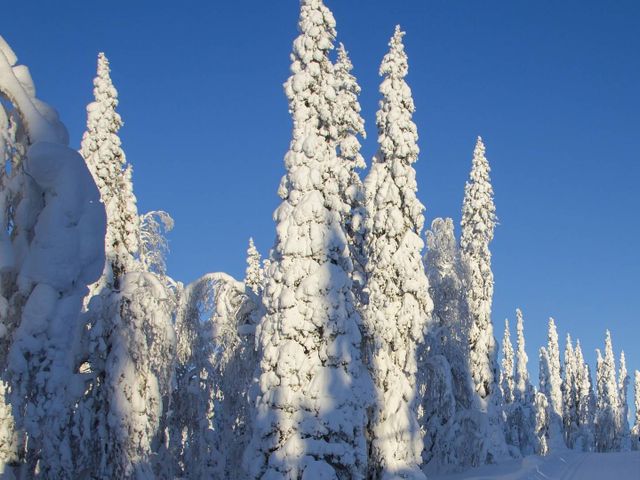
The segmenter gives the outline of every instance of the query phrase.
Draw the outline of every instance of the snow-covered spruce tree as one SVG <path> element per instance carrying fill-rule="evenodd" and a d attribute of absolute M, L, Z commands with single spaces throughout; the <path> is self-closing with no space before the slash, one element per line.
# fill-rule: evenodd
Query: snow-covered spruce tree
<path fill-rule="evenodd" d="M 98 278 L 104 261 L 104 252 L 101 241 L 105 227 L 104 210 L 98 201 L 99 194 L 81 157 L 68 146 L 68 135 L 54 110 L 35 97 L 35 90 L 28 68 L 17 64 L 16 55 L 0 37 L 0 95 L 3 100 L 0 110 L 0 156 L 2 163 L 0 175 L 0 327 L 2 331 L 2 352 L 0 356 L 3 392 L 0 461 L 3 477 L 38 478 L 49 479 L 72 478 L 76 468 L 71 442 L 71 412 L 82 383 L 73 368 L 77 339 L 80 328 L 79 316 L 87 286 Z M 29 442 L 22 442 L 25 433 Z"/>
<path fill-rule="evenodd" d="M 619 428 L 618 424 L 619 418 L 619 405 L 618 388 L 616 379 L 615 362 L 610 333 L 607 329 L 605 343 L 605 353 L 604 358 L 598 348 L 597 353 L 597 369 L 596 373 L 597 381 L 597 401 L 595 419 L 595 436 L 596 450 L 600 452 L 614 451 L 619 449 Z"/>
<path fill-rule="evenodd" d="M 566 445 L 570 448 L 574 448 L 576 438 L 578 431 L 578 424 L 577 375 L 579 371 L 576 362 L 576 358 L 571 338 L 569 334 L 567 334 L 564 356 L 564 375 L 562 383 L 563 413 L 563 431 Z"/>
<path fill-rule="evenodd" d="M 536 394 L 535 400 L 536 416 L 536 434 L 537 440 L 536 453 L 540 455 L 546 455 L 549 451 L 550 426 L 551 408 L 549 400 L 550 394 L 550 383 L 551 385 L 548 349 L 542 346 L 539 350 L 539 390 Z"/>
<path fill-rule="evenodd" d="M 361 109 L 358 100 L 361 89 L 352 73 L 353 67 L 344 45 L 340 43 L 337 50 L 338 55 L 334 70 L 334 86 L 336 94 L 332 107 L 334 117 L 331 129 L 332 136 L 335 127 L 335 138 L 337 142 L 338 157 L 341 161 L 340 169 L 336 172 L 344 175 L 339 178 L 339 187 L 343 197 L 343 202 L 349 206 L 349 210 L 344 212 L 342 221 L 347 238 L 353 263 L 353 270 L 351 276 L 357 301 L 361 304 L 367 303 L 361 294 L 365 284 L 364 227 L 364 189 L 357 170 L 366 168 L 365 161 L 360 152 L 360 143 L 358 139 L 358 135 L 366 138 L 363 119 L 360 113 Z"/>
<path fill-rule="evenodd" d="M 247 265 L 245 273 L 245 284 L 255 295 L 259 295 L 262 291 L 263 288 L 264 278 L 261 262 L 261 257 L 253 242 L 253 238 L 249 238 L 249 246 L 247 252 L 247 259 L 246 261 Z"/>
<path fill-rule="evenodd" d="M 502 356 L 500 378 L 500 387 L 502 392 L 503 404 L 503 413 L 505 424 L 505 437 L 508 444 L 520 449 L 519 440 L 519 422 L 517 405 L 515 401 L 515 384 L 514 373 L 515 363 L 513 345 L 511 341 L 509 325 L 508 319 L 506 319 L 502 345 Z"/>
<path fill-rule="evenodd" d="M 490 169 L 482 139 L 478 137 L 474 151 L 470 176 L 466 184 L 462 210 L 460 249 L 465 281 L 464 285 L 468 335 L 469 365 L 476 392 L 477 409 L 486 416 L 486 432 L 481 435 L 486 438 L 482 463 L 494 463 L 509 456 L 505 440 L 502 419 L 496 341 L 494 337 L 491 316 L 491 310 L 494 286 L 489 245 L 493 238 L 496 221 L 493 191 L 489 175 Z"/>
<path fill-rule="evenodd" d="M 130 271 L 134 268 L 135 256 L 138 250 L 139 232 L 139 219 L 131 179 L 131 167 L 126 160 L 118 133 L 123 123 L 120 116 L 115 110 L 118 104 L 117 92 L 111 80 L 109 62 L 104 53 L 98 53 L 97 74 L 94 80 L 94 101 L 87 106 L 87 128 L 82 139 L 80 152 L 85 160 L 100 192 L 101 200 L 105 205 L 108 221 L 105 242 L 107 253 L 107 263 L 103 281 L 117 288 L 117 280 L 124 271 Z"/>
<path fill-rule="evenodd" d="M 469 318 L 469 335 L 470 367 L 476 390 L 482 400 L 488 400 L 497 387 L 498 377 L 496 342 L 493 333 L 493 326 L 491 320 L 491 309 L 494 285 L 489 244 L 493 238 L 496 221 L 493 191 L 489 175 L 490 167 L 485 155 L 485 147 L 480 137 L 478 137 L 474 152 L 470 177 L 466 185 L 462 211 L 460 248 L 462 261 L 466 275 L 466 299 Z"/>
<path fill-rule="evenodd" d="M 595 406 L 593 402 L 594 394 L 593 395 L 591 376 L 589 368 L 584 359 L 579 339 L 577 340 L 574 352 L 575 360 L 575 377 L 576 381 L 575 392 L 576 395 L 577 429 L 576 437 L 574 441 L 573 448 L 579 449 L 585 451 L 592 451 L 594 447 L 593 419 Z"/>
<path fill-rule="evenodd" d="M 634 397 L 635 417 L 635 421 L 634 425 L 631 430 L 631 435 L 632 439 L 631 443 L 632 449 L 636 450 L 640 450 L 640 371 L 635 370 L 634 379 Z"/>
<path fill-rule="evenodd" d="M 536 444 L 535 429 L 536 417 L 534 405 L 535 399 L 535 393 L 530 381 L 527 367 L 528 359 L 525 348 L 524 325 L 522 311 L 516 308 L 517 326 L 517 345 L 515 375 L 515 392 L 514 394 L 516 406 L 515 410 L 515 422 L 517 426 L 518 434 L 518 445 L 523 456 L 535 453 Z"/>
<path fill-rule="evenodd" d="M 528 402 L 532 400 L 531 396 L 532 388 L 529 378 L 528 367 L 528 357 L 525 348 L 524 323 L 522 311 L 518 308 L 516 310 L 517 326 L 517 348 L 515 374 L 515 397 Z"/>
<path fill-rule="evenodd" d="M 107 231 L 104 244 L 107 258 L 102 279 L 92 287 L 93 296 L 86 304 L 86 327 L 78 362 L 86 380 L 84 394 L 78 403 L 74 421 L 75 444 L 79 470 L 94 478 L 134 478 L 141 475 L 152 478 L 157 463 L 162 463 L 163 422 L 170 391 L 170 381 L 175 345 L 172 316 L 176 301 L 165 270 L 162 231 L 157 220 L 170 227 L 158 212 L 151 212 L 146 220 L 147 228 L 141 229 L 131 179 L 131 167 L 126 164 L 117 133 L 122 122 L 115 110 L 117 103 L 116 91 L 110 80 L 108 60 L 101 53 L 98 58 L 98 73 L 94 83 L 95 101 L 88 106 L 87 131 L 83 138 L 81 150 L 98 186 L 107 214 Z M 141 243 L 144 247 L 142 262 L 137 257 Z"/>
<path fill-rule="evenodd" d="M 556 450 L 565 446 L 563 435 L 562 420 L 563 405 L 562 402 L 562 379 L 560 359 L 560 353 L 557 330 L 554 319 L 550 317 L 548 325 L 548 341 L 546 350 L 548 367 L 548 382 L 544 392 L 548 397 L 550 409 L 549 416 L 550 420 L 549 431 L 549 446 L 550 450 Z"/>
<path fill-rule="evenodd" d="M 261 308 L 255 303 L 257 298 L 247 286 L 222 273 L 210 273 L 185 287 L 177 313 L 176 326 L 178 340 L 175 379 L 176 387 L 172 393 L 171 412 L 169 419 L 169 451 L 174 462 L 173 477 L 189 479 L 214 478 L 237 478 L 241 469 L 240 461 L 250 435 L 250 400 L 253 394 L 253 380 L 257 364 L 253 335 Z"/>
<path fill-rule="evenodd" d="M 510 336 L 509 325 L 508 319 L 506 319 L 502 345 L 502 350 L 503 356 L 501 364 L 501 380 L 500 382 L 502 390 L 503 400 L 506 405 L 514 403 L 515 392 L 514 371 L 514 351 Z"/>
<path fill-rule="evenodd" d="M 410 90 L 404 79 L 408 72 L 407 58 L 402 40 L 404 34 L 398 25 L 389 43 L 390 50 L 383 58 L 379 72 L 383 79 L 379 90 L 382 95 L 377 116 L 379 150 L 374 159 L 370 172 L 365 181 L 366 208 L 367 212 L 365 242 L 367 285 L 366 290 L 369 301 L 365 309 L 364 319 L 367 359 L 375 387 L 377 400 L 373 408 L 369 426 L 370 454 L 368 479 L 425 478 L 419 468 L 423 444 L 416 418 L 416 392 L 414 388 L 417 367 L 416 358 L 416 346 L 423 341 L 425 327 L 433 307 L 428 291 L 428 282 L 421 259 L 424 244 L 421 235 L 424 222 L 424 207 L 416 197 L 417 187 L 413 165 L 418 160 L 417 129 L 411 118 L 415 109 Z"/>
<path fill-rule="evenodd" d="M 252 478 L 305 478 L 362 479 L 366 473 L 365 404 L 371 397 L 361 356 L 360 319 L 355 309 L 351 283 L 352 262 L 342 220 L 349 208 L 339 192 L 339 179 L 348 177 L 343 171 L 349 167 L 336 154 L 331 104 L 335 98 L 334 70 L 328 56 L 336 33 L 333 15 L 320 0 L 302 0 L 298 36 L 293 45 L 291 75 L 284 86 L 293 120 L 293 137 L 285 159 L 286 173 L 280 185 L 279 194 L 283 201 L 274 214 L 277 232 L 263 297 L 266 313 L 257 329 L 257 341 L 261 355 L 260 387 L 252 441 L 247 450 L 245 464 Z"/>
<path fill-rule="evenodd" d="M 628 451 L 630 447 L 628 409 L 628 399 L 627 395 L 629 383 L 629 377 L 626 365 L 626 360 L 624 352 L 623 350 L 620 355 L 620 363 L 618 381 L 619 390 L 618 395 L 619 405 L 618 409 L 619 413 L 619 425 L 618 436 L 620 440 L 620 449 L 623 451 Z"/>

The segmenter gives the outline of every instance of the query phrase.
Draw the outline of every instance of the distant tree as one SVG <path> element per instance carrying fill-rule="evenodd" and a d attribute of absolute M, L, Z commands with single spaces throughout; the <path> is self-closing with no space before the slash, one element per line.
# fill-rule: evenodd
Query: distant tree
<path fill-rule="evenodd" d="M 577 416 L 578 432 L 574 444 L 574 448 L 579 448 L 585 451 L 592 451 L 594 447 L 594 414 L 595 408 L 593 391 L 590 370 L 584 359 L 579 339 L 576 343 L 575 354 L 576 376 L 576 386 Z"/>
<path fill-rule="evenodd" d="M 506 319 L 502 345 L 502 357 L 500 377 L 500 385 L 502 393 L 505 428 L 505 436 L 508 444 L 515 447 L 519 450 L 520 446 L 519 442 L 520 438 L 519 433 L 520 422 L 518 405 L 516 404 L 514 372 L 515 364 L 513 345 L 511 341 L 508 318 Z"/>
<path fill-rule="evenodd" d="M 618 424 L 619 420 L 619 402 L 618 389 L 616 379 L 615 362 L 610 333 L 607 329 L 605 341 L 605 354 L 603 358 L 600 350 L 597 350 L 597 400 L 595 420 L 595 439 L 597 451 L 602 452 L 614 451 L 619 449 L 619 428 Z"/>
<path fill-rule="evenodd" d="M 520 309 L 516 309 L 517 325 L 517 348 L 515 374 L 515 385 L 516 397 L 519 398 L 528 403 L 533 402 L 532 393 L 532 386 L 529 379 L 528 366 L 528 357 L 525 348 L 524 323 L 522 311 Z"/>
<path fill-rule="evenodd" d="M 635 418 L 635 422 L 633 427 L 631 430 L 631 435 L 632 439 L 631 443 L 632 449 L 636 450 L 640 450 L 640 371 L 635 369 L 634 380 L 634 396 Z"/>
<path fill-rule="evenodd" d="M 515 375 L 515 424 L 517 425 L 518 441 L 517 443 L 523 456 L 534 453 L 536 446 L 535 425 L 536 421 L 535 406 L 535 393 L 533 387 L 530 382 L 527 368 L 528 358 L 525 349 L 524 324 L 523 316 L 520 309 L 516 309 L 517 325 L 517 345 Z"/>
<path fill-rule="evenodd" d="M 414 387 L 417 367 L 416 346 L 424 340 L 424 330 L 433 307 L 428 291 L 429 287 L 421 257 L 424 244 L 421 237 L 424 220 L 423 214 L 424 208 L 416 196 L 417 187 L 413 165 L 418 160 L 417 130 L 412 118 L 414 107 L 410 89 L 404 79 L 408 71 L 407 57 L 402 40 L 404 32 L 397 26 L 379 70 L 383 79 L 380 89 L 382 96 L 377 114 L 379 149 L 365 182 L 367 220 L 365 244 L 368 303 L 364 311 L 364 327 L 368 363 L 374 382 L 377 400 L 373 408 L 369 426 L 370 452 L 369 479 L 398 478 L 425 478 L 419 467 L 423 445 L 416 417 L 417 398 Z"/>
<path fill-rule="evenodd" d="M 538 439 L 538 447 L 536 450 L 538 454 L 543 455 L 549 452 L 549 448 L 551 417 L 551 406 L 549 401 L 551 388 L 551 371 L 548 352 L 547 348 L 541 347 L 539 351 L 539 391 L 535 398 L 536 406 L 536 431 Z M 544 407 L 545 411 L 540 410 Z"/>
<path fill-rule="evenodd" d="M 508 319 L 506 319 L 502 345 L 502 350 L 503 356 L 501 364 L 501 385 L 504 404 L 513 404 L 515 397 L 514 366 L 514 351 L 510 336 L 509 325 Z"/>
<path fill-rule="evenodd" d="M 565 446 L 562 423 L 563 404 L 562 401 L 562 377 L 558 336 L 554 319 L 550 317 L 548 325 L 548 340 L 546 352 L 548 367 L 548 382 L 544 392 L 547 396 L 549 401 L 550 411 L 549 416 L 550 420 L 549 431 L 549 447 L 551 451 Z"/>
<path fill-rule="evenodd" d="M 344 201 L 339 188 L 341 178 L 348 178 L 348 166 L 336 155 L 332 101 L 336 98 L 334 68 L 328 57 L 336 34 L 333 15 L 320 0 L 302 0 L 298 26 L 300 33 L 293 45 L 291 75 L 284 85 L 294 123 L 292 140 L 285 158 L 286 173 L 281 182 L 279 192 L 282 202 L 274 214 L 277 236 L 271 255 L 263 301 L 266 312 L 257 328 L 257 343 L 261 357 L 258 395 L 252 440 L 245 457 L 245 465 L 251 478 L 346 478 L 360 479 L 365 476 L 367 460 L 365 431 L 366 421 L 366 404 L 372 397 L 367 389 L 367 374 L 361 358 L 360 320 L 351 286 L 352 263 L 342 215 L 351 208 Z"/>
<path fill-rule="evenodd" d="M 245 284 L 255 295 L 259 295 L 262 292 L 264 280 L 260 254 L 254 245 L 253 238 L 249 238 L 249 246 L 247 252 L 247 265 L 245 273 Z"/>
<path fill-rule="evenodd" d="M 567 334 L 564 356 L 564 375 L 562 383 L 563 413 L 563 429 L 565 441 L 569 448 L 574 448 L 578 427 L 578 406 L 577 375 L 582 365 L 578 366 L 576 363 L 576 358 L 571 338 L 569 334 Z"/>
<path fill-rule="evenodd" d="M 629 383 L 629 377 L 626 365 L 626 360 L 624 352 L 623 350 L 620 355 L 620 363 L 618 381 L 619 390 L 618 395 L 619 404 L 618 411 L 619 418 L 618 422 L 619 424 L 618 435 L 620 443 L 620 449 L 627 452 L 630 448 L 628 409 L 628 399 L 627 395 Z"/>

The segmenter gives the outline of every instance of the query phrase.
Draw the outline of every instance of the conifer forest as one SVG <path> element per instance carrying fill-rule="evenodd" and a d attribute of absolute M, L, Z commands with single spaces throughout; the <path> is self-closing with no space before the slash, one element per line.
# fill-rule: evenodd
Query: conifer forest
<path fill-rule="evenodd" d="M 471 139 L 466 185 L 460 185 L 460 218 L 430 218 L 418 196 L 415 165 L 420 155 L 408 53 L 402 26 L 390 27 L 387 53 L 379 61 L 379 100 L 374 126 L 365 127 L 359 98 L 361 91 L 347 47 L 341 43 L 334 16 L 322 0 L 299 0 L 298 35 L 293 40 L 281 108 L 291 114 L 291 135 L 279 141 L 289 147 L 283 159 L 262 159 L 284 172 L 277 191 L 272 248 L 262 253 L 248 237 L 245 278 L 215 271 L 187 284 L 173 278 L 167 266 L 168 234 L 175 226 L 169 211 L 138 209 L 133 170 L 120 139 L 119 98 L 106 54 L 98 54 L 92 101 L 86 108 L 86 129 L 79 148 L 69 145 L 69 134 L 54 108 L 39 99 L 29 70 L 0 36 L 0 307 L 0 478 L 12 480 L 49 479 L 426 480 L 475 478 L 544 479 L 640 479 L 640 365 L 627 365 L 624 351 L 615 349 L 615 332 L 602 327 L 602 346 L 595 364 L 588 364 L 577 331 L 560 339 L 555 319 L 548 318 L 548 340 L 531 359 L 525 351 L 527 312 L 513 306 L 513 317 L 502 324 L 492 317 L 494 286 L 491 246 L 501 206 L 494 203 L 490 138 Z M 360 149 L 367 132 L 378 148 L 374 158 L 365 158 Z"/>

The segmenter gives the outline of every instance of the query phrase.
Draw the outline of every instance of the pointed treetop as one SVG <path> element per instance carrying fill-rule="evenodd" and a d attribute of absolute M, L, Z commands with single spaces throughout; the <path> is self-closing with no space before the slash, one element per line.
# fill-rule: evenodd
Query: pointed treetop
<path fill-rule="evenodd" d="M 475 145 L 469 179 L 465 186 L 465 193 L 462 212 L 462 227 L 461 245 L 464 250 L 473 250 L 475 245 L 481 245 L 485 242 L 487 243 L 493 240 L 495 227 L 497 220 L 493 198 L 493 189 L 490 177 L 490 166 L 485 153 L 485 146 L 480 135 Z M 475 237 L 481 237 L 483 242 L 474 242 Z"/>
<path fill-rule="evenodd" d="M 404 50 L 404 45 L 402 39 L 406 32 L 401 31 L 400 26 L 397 25 L 393 36 L 388 44 L 390 48 L 388 53 L 384 57 L 380 67 L 379 73 L 381 76 L 385 76 L 393 78 L 404 78 L 408 72 L 408 61 L 407 56 Z"/>
<path fill-rule="evenodd" d="M 112 118 L 111 122 L 119 128 L 122 127 L 123 123 L 118 113 L 114 110 L 118 105 L 118 93 L 110 77 L 110 63 L 104 52 L 99 52 L 97 62 L 97 74 L 93 81 L 94 87 L 94 96 L 96 101 L 109 106 L 112 111 L 108 112 L 104 110 L 98 113 L 110 113 Z"/>
<path fill-rule="evenodd" d="M 567 332 L 566 339 L 566 348 L 571 351 L 573 351 L 573 343 L 571 337 L 572 336 L 568 333 Z"/>
<path fill-rule="evenodd" d="M 261 258 L 260 254 L 256 248 L 252 237 L 250 237 L 247 252 L 247 265 L 245 273 L 245 285 L 257 295 L 262 291 L 263 283 L 263 271 L 261 267 Z"/>
<path fill-rule="evenodd" d="M 367 138 L 364 126 L 364 120 L 360 114 L 361 108 L 357 98 L 362 90 L 352 72 L 353 66 L 346 49 L 343 43 L 339 43 L 337 60 L 334 66 L 335 82 L 335 87 L 337 95 L 335 108 L 336 112 L 336 121 L 338 130 L 337 135 L 341 151 L 347 150 L 347 158 L 357 157 L 356 162 L 358 168 L 365 168 L 364 160 L 359 155 L 360 145 L 354 137 L 345 144 L 344 139 L 358 135 Z"/>
<path fill-rule="evenodd" d="M 549 339 L 555 339 L 556 344 L 557 342 L 557 329 L 555 323 L 555 321 L 553 317 L 549 317 L 548 324 L 549 333 L 548 331 Z"/>
<path fill-rule="evenodd" d="M 584 363 L 584 359 L 581 347 L 581 344 L 579 339 L 577 339 L 576 342 L 575 351 L 574 349 L 575 354 L 576 362 L 581 367 Z"/>
<path fill-rule="evenodd" d="M 345 71 L 349 72 L 353 69 L 353 65 L 349 57 L 348 52 L 342 42 L 339 43 L 337 50 L 338 55 L 336 65 L 336 69 L 342 69 Z"/>
<path fill-rule="evenodd" d="M 313 45 L 314 46 L 298 37 L 294 43 L 294 51 L 305 63 L 309 63 L 314 60 L 312 52 L 305 47 L 311 46 L 311 50 L 316 48 L 322 51 L 328 51 L 334 48 L 333 41 L 336 36 L 336 23 L 333 14 L 324 4 L 322 0 L 301 0 L 301 8 L 298 26 L 301 36 L 306 36 L 314 40 Z"/>
<path fill-rule="evenodd" d="M 374 158 L 374 162 L 383 162 L 392 159 L 408 164 L 416 163 L 419 153 L 417 128 L 412 119 L 412 115 L 415 109 L 411 91 L 404 78 L 408 70 L 408 60 L 401 41 L 403 33 L 398 27 L 394 36 L 389 43 L 390 49 L 383 59 L 380 68 L 380 75 L 385 77 L 380 86 L 380 92 L 383 97 L 380 103 L 376 118 L 380 151 Z M 415 178 L 411 178 L 411 183 L 415 183 Z"/>

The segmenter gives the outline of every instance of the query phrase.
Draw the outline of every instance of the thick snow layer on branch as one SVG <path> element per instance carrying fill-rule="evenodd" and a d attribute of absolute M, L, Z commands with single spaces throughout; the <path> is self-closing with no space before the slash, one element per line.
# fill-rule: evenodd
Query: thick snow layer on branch
<path fill-rule="evenodd" d="M 70 424 L 71 412 L 83 385 L 76 371 L 77 340 L 82 327 L 79 316 L 87 285 L 98 278 L 104 261 L 103 239 L 105 230 L 105 216 L 96 187 L 80 156 L 66 146 L 67 135 L 54 110 L 34 97 L 35 90 L 27 68 L 14 64 L 17 60 L 5 42 L 0 41 L 0 90 L 14 109 L 1 108 L 2 177 L 0 183 L 2 210 L 2 249 L 8 257 L 2 262 L 3 286 L 0 310 L 7 356 L 3 356 L 7 385 L 5 396 L 11 403 L 16 432 L 26 432 L 30 441 L 26 444 L 13 438 L 14 458 L 26 458 L 26 463 L 21 468 L 30 475 L 37 469 L 44 478 L 69 478 L 74 470 Z M 13 427 L 5 415 L 3 426 L 6 436 Z M 3 448 L 2 461 L 9 459 Z"/>
<path fill-rule="evenodd" d="M 17 57 L 1 36 L 0 39 L 0 91 L 18 110 L 28 135 L 31 144 L 41 141 L 68 145 L 68 134 L 65 127 L 59 120 L 57 113 L 50 107 L 39 100 L 35 96 L 35 89 L 28 70 L 25 66 L 16 65 Z"/>

